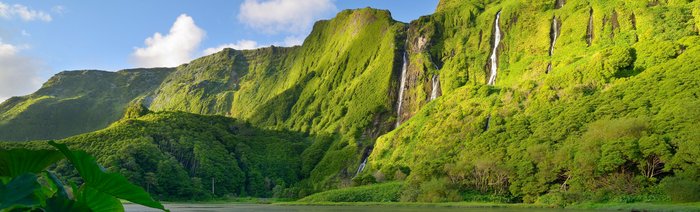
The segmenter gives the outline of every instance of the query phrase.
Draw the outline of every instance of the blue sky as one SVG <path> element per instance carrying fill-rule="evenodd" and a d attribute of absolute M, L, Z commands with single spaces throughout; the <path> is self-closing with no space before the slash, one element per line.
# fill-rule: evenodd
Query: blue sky
<path fill-rule="evenodd" d="M 140 67 L 174 66 L 226 47 L 245 49 L 272 45 L 285 46 L 299 44 L 308 34 L 313 23 L 318 20 L 331 18 L 338 12 L 344 9 L 370 7 L 390 10 L 397 21 L 408 22 L 434 11 L 438 0 L 414 0 L 410 1 L 390 0 L 232 0 L 187 1 L 181 0 L 117 1 L 76 1 L 70 0 L 22 1 L 0 0 L 0 102 L 11 96 L 30 94 L 51 76 L 63 70 L 97 69 L 114 71 L 127 68 Z"/>

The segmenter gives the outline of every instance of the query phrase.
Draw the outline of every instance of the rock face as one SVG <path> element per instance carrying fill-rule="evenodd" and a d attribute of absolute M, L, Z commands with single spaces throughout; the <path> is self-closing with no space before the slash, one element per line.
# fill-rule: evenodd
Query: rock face
<path fill-rule="evenodd" d="M 418 20 L 411 22 L 407 31 L 406 51 L 408 60 L 407 73 L 403 97 L 401 107 L 401 112 L 398 117 L 398 120 L 403 121 L 408 120 L 426 104 L 430 101 L 434 88 L 439 90 L 440 57 L 433 55 L 430 51 L 440 38 L 438 26 L 427 17 L 423 17 Z M 441 94 L 441 91 L 436 91 L 436 95 Z"/>

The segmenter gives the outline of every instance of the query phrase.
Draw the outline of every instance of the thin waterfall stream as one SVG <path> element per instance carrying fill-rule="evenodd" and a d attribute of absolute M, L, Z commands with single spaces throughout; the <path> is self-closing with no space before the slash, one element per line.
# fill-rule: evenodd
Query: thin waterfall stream
<path fill-rule="evenodd" d="M 556 16 L 554 16 L 552 22 L 552 31 L 551 38 L 552 42 L 550 48 L 550 56 L 553 56 L 554 50 L 558 36 L 559 36 L 559 24 L 557 19 Z"/>
<path fill-rule="evenodd" d="M 399 93 L 397 111 L 397 115 L 396 128 L 398 128 L 401 123 L 401 119 L 402 115 L 401 113 L 402 109 L 403 94 L 404 94 L 406 78 L 406 74 L 408 66 L 408 61 L 407 54 L 408 53 L 404 52 L 403 57 L 403 65 L 401 75 L 401 80 L 399 89 Z"/>
<path fill-rule="evenodd" d="M 551 43 L 549 53 L 550 58 L 553 56 L 555 47 L 556 45 L 557 39 L 559 36 L 560 31 L 559 33 L 560 24 L 556 16 L 554 16 L 552 20 L 551 33 L 550 31 Z M 550 61 L 547 67 L 547 69 L 545 73 L 549 74 L 552 70 L 552 62 Z"/>
<path fill-rule="evenodd" d="M 437 98 L 438 96 L 438 91 L 440 83 L 439 79 L 439 75 L 433 75 L 432 80 L 431 78 L 432 84 L 432 89 L 431 93 L 430 100 L 431 101 Z"/>
<path fill-rule="evenodd" d="M 356 172 L 355 176 L 358 176 L 364 169 L 366 165 L 368 157 L 365 157 L 365 158 L 358 168 L 357 172 Z"/>
<path fill-rule="evenodd" d="M 500 20 L 501 11 L 499 11 L 496 16 L 496 18 L 494 26 L 494 43 L 492 53 L 490 57 L 491 66 L 490 73 L 491 71 L 490 76 L 488 81 L 488 85 L 494 85 L 496 80 L 498 65 L 498 56 L 497 51 L 501 41 L 501 32 L 499 24 Z"/>

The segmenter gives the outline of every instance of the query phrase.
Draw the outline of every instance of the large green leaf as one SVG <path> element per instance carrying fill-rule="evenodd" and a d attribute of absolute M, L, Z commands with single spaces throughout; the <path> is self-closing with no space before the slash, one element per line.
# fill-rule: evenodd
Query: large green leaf
<path fill-rule="evenodd" d="M 39 189 L 41 187 L 37 181 L 37 175 L 30 173 L 26 173 L 16 177 L 6 185 L 0 185 L 0 210 L 16 206 L 21 207 L 31 207 L 35 206 L 39 204 L 38 200 L 35 198 L 34 194 L 35 190 Z"/>
<path fill-rule="evenodd" d="M 46 206 L 43 208 L 45 212 L 64 212 L 68 211 L 75 212 L 90 211 L 90 208 L 82 202 L 78 202 L 70 199 L 68 199 L 59 195 L 55 195 L 55 196 L 46 200 Z"/>
<path fill-rule="evenodd" d="M 120 200 L 111 195 L 101 192 L 88 186 L 83 186 L 77 194 L 77 201 L 87 205 L 93 212 L 111 212 L 124 211 L 123 205 Z"/>
<path fill-rule="evenodd" d="M 45 168 L 63 158 L 60 152 L 53 150 L 39 150 L 17 149 L 13 149 L 7 150 L 0 151 L 0 176 L 5 176 L 14 177 L 29 172 L 34 173 L 38 173 L 45 169 Z"/>
<path fill-rule="evenodd" d="M 67 199 L 69 198 L 68 193 L 65 188 L 64 184 L 51 172 L 49 171 L 45 171 L 45 175 L 48 180 L 47 181 L 52 190 L 54 190 L 57 192 L 54 195 L 66 198 Z"/>
<path fill-rule="evenodd" d="M 140 187 L 132 184 L 124 177 L 122 175 L 115 173 L 105 173 L 93 157 L 83 151 L 72 151 L 68 149 L 66 145 L 56 143 L 52 141 L 48 143 L 59 149 L 78 171 L 85 182 L 85 185 L 100 192 L 108 194 L 121 199 L 127 200 L 131 202 L 153 208 L 165 210 L 162 204 L 156 201 L 146 192 Z"/>

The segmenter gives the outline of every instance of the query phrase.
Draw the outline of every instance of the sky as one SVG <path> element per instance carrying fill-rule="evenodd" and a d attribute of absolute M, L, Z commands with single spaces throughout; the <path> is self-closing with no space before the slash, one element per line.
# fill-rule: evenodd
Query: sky
<path fill-rule="evenodd" d="M 432 14 L 439 0 L 223 0 L 192 1 L 178 0 L 119 1 L 109 0 L 92 1 L 64 0 L 22 1 L 0 0 L 0 102 L 12 96 L 27 95 L 37 90 L 49 78 L 60 71 L 69 70 L 100 70 L 115 71 L 123 69 L 141 67 L 174 67 L 202 56 L 214 53 L 226 47 L 237 49 L 251 49 L 273 45 L 278 46 L 300 45 L 309 33 L 315 21 L 333 18 L 340 10 L 370 7 L 390 10 L 394 19 L 407 23 L 421 16 Z"/>

